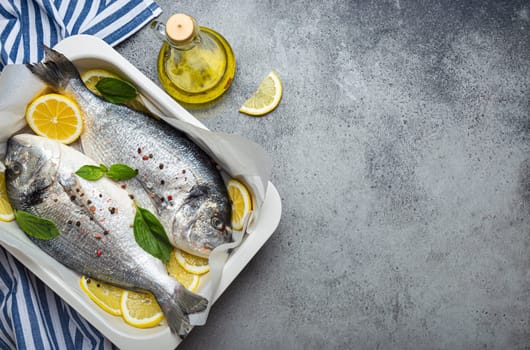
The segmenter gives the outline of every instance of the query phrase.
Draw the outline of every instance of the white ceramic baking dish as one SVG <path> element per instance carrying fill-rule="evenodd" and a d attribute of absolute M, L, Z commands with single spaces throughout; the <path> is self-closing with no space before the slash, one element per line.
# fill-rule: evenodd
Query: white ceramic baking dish
<path fill-rule="evenodd" d="M 180 339 L 171 333 L 168 327 L 164 325 L 148 329 L 140 329 L 129 326 L 119 317 L 113 316 L 103 311 L 82 292 L 79 286 L 80 275 L 68 269 L 50 257 L 34 245 L 18 227 L 14 221 L 10 223 L 0 223 L 0 243 L 12 254 L 117 346 L 124 349 L 174 349 L 180 343 Z M 155 114 L 175 117 L 205 129 L 205 126 L 144 75 L 128 61 L 103 41 L 91 36 L 80 35 L 68 38 L 60 42 L 55 48 L 67 56 L 81 71 L 93 68 L 104 68 L 118 73 L 129 80 L 138 88 L 147 105 Z M 246 236 L 242 243 L 230 256 L 225 265 L 219 287 L 213 298 L 213 303 L 223 293 L 251 259 L 275 231 L 280 220 L 281 212 L 281 200 L 275 187 L 269 182 L 265 199 L 253 228 L 252 234 Z"/>

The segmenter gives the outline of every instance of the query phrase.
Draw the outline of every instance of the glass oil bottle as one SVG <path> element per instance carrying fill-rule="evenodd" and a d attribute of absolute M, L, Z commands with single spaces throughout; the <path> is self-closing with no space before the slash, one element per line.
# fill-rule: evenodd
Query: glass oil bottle
<path fill-rule="evenodd" d="M 213 101 L 220 97 L 230 86 L 235 74 L 236 63 L 234 54 L 228 42 L 218 32 L 203 26 L 199 26 L 194 18 L 185 14 L 175 14 L 169 18 L 165 24 L 155 21 L 150 26 L 163 41 L 157 61 L 159 79 L 164 89 L 176 100 L 190 106 L 201 106 Z"/>

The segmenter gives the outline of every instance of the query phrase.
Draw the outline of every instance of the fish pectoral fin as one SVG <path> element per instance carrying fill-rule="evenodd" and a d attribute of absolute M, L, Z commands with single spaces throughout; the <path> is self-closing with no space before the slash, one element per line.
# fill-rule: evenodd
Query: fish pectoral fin
<path fill-rule="evenodd" d="M 200 184 L 198 184 L 193 186 L 188 194 L 188 198 L 195 198 L 208 195 L 209 190 L 208 186 Z"/>
<path fill-rule="evenodd" d="M 80 208 L 82 212 L 88 216 L 93 219 L 95 214 L 89 209 L 89 205 L 86 200 L 82 200 L 84 196 L 84 190 L 81 184 L 78 179 L 74 175 L 69 177 L 60 177 L 58 182 L 64 190 L 65 194 L 69 196 L 70 200 Z"/>
<path fill-rule="evenodd" d="M 130 183 L 129 187 L 138 186 L 138 191 L 134 191 L 136 200 L 145 207 L 147 205 L 149 205 L 151 210 L 156 212 L 157 215 L 160 216 L 160 208 L 157 202 L 157 197 L 150 186 L 148 186 L 145 182 L 141 181 L 136 178 L 129 180 L 133 183 Z"/>

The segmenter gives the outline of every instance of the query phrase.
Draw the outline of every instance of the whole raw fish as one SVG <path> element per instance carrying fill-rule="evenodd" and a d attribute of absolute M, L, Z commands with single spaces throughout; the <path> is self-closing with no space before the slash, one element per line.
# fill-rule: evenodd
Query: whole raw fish
<path fill-rule="evenodd" d="M 97 163 L 75 150 L 52 140 L 32 135 L 16 135 L 9 140 L 6 161 L 6 181 L 8 197 L 14 209 L 22 210 L 39 217 L 49 219 L 55 223 L 61 235 L 46 241 L 29 236 L 39 247 L 56 260 L 75 271 L 98 280 L 129 289 L 150 291 L 156 298 L 164 313 L 170 328 L 182 336 L 186 335 L 190 328 L 187 314 L 204 310 L 207 305 L 207 300 L 186 290 L 182 285 L 168 275 L 163 263 L 143 250 L 135 241 L 132 225 L 135 213 L 135 207 L 127 192 L 117 184 L 105 178 L 95 181 L 87 181 L 77 176 L 74 172 L 83 165 Z"/>
<path fill-rule="evenodd" d="M 61 92 L 65 92 L 76 99 L 84 115 L 85 129 L 81 137 L 83 152 L 98 162 L 108 165 L 118 163 L 126 164 L 138 170 L 139 175 L 127 182 L 128 189 L 141 206 L 153 209 L 166 229 L 171 243 L 175 246 L 197 255 L 208 256 L 213 248 L 232 240 L 230 225 L 231 207 L 226 188 L 220 173 L 209 156 L 182 133 L 165 123 L 123 106 L 111 103 L 95 95 L 87 89 L 81 80 L 75 66 L 63 55 L 51 49 L 46 48 L 46 62 L 29 65 L 30 70 L 44 81 Z"/>

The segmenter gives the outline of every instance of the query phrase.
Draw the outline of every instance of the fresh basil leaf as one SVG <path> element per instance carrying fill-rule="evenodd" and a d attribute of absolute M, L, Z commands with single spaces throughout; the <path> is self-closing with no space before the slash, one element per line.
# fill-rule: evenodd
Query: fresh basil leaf
<path fill-rule="evenodd" d="M 101 178 L 105 175 L 105 171 L 103 170 L 101 166 L 87 165 L 83 165 L 80 169 L 76 171 L 76 174 L 84 179 L 88 180 L 93 181 L 97 180 Z"/>
<path fill-rule="evenodd" d="M 127 180 L 132 178 L 137 175 L 137 170 L 133 169 L 125 164 L 114 164 L 107 168 L 103 163 L 98 166 L 90 165 L 84 165 L 75 173 L 79 176 L 87 180 L 93 181 L 98 180 L 105 175 L 111 179 L 116 181 L 123 180 Z"/>
<path fill-rule="evenodd" d="M 172 248 L 164 228 L 156 216 L 149 211 L 143 208 L 137 206 L 134 221 L 133 229 L 136 242 L 141 247 L 147 252 L 165 263 L 169 262 L 170 255 Z"/>
<path fill-rule="evenodd" d="M 16 221 L 18 225 L 27 235 L 40 239 L 45 240 L 49 240 L 54 238 L 60 235 L 55 223 L 47 219 L 41 218 L 24 211 L 15 210 Z"/>
<path fill-rule="evenodd" d="M 122 180 L 127 180 L 132 178 L 136 176 L 137 175 L 137 171 L 128 166 L 124 164 L 112 164 L 108 170 L 106 175 L 110 178 L 117 181 Z"/>
<path fill-rule="evenodd" d="M 129 101 L 135 98 L 138 94 L 137 89 L 131 84 L 125 81 L 119 79 L 106 77 L 98 81 L 95 86 L 96 88 L 107 101 L 114 103 L 124 103 Z"/>

